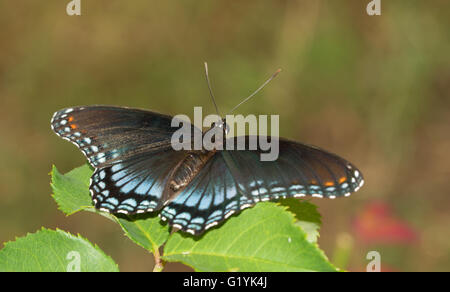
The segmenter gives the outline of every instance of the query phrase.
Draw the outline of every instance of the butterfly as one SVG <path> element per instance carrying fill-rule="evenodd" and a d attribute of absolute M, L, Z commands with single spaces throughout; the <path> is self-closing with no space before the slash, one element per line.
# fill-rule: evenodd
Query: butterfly
<path fill-rule="evenodd" d="M 359 189 L 364 183 L 362 174 L 353 164 L 338 156 L 313 146 L 279 138 L 279 157 L 274 161 L 261 161 L 260 154 L 264 152 L 259 146 L 254 150 L 174 150 L 171 144 L 171 138 L 179 127 L 171 127 L 173 117 L 149 111 L 123 107 L 94 105 L 67 108 L 56 112 L 51 119 L 51 128 L 60 137 L 76 145 L 83 153 L 94 170 L 90 180 L 89 190 L 95 207 L 102 211 L 113 213 L 133 214 L 159 211 L 159 216 L 170 225 L 186 232 L 197 235 L 222 222 L 232 215 L 259 202 L 287 198 L 318 197 L 331 199 L 348 196 Z M 214 124 L 210 130 L 226 129 L 226 120 Z M 237 137 L 225 138 L 222 143 L 227 144 Z M 245 135 L 246 144 L 254 137 Z M 191 125 L 192 135 L 199 129 Z"/>

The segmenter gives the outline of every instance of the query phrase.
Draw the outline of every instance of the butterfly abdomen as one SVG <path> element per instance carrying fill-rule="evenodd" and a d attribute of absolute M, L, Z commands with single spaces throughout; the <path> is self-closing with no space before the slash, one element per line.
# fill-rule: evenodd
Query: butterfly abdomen
<path fill-rule="evenodd" d="M 197 151 L 189 153 L 176 169 L 173 174 L 170 183 L 170 188 L 175 192 L 179 191 L 192 181 L 192 180 L 203 167 L 210 158 L 214 155 L 215 151 Z"/>

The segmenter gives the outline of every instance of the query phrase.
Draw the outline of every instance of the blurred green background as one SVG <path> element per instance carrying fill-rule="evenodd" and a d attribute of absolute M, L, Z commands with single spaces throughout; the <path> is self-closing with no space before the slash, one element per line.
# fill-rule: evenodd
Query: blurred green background
<path fill-rule="evenodd" d="M 98 245 L 116 260 L 123 271 L 147 271 L 153 268 L 152 257 L 123 236 L 120 227 L 95 214 L 81 213 L 66 218 L 57 208 L 51 196 L 49 172 L 53 163 L 63 172 L 85 163 L 81 152 L 51 132 L 50 119 L 54 111 L 74 105 L 106 104 L 145 108 L 172 115 L 182 113 L 193 116 L 193 106 L 204 106 L 204 113 L 214 113 L 204 78 L 203 62 L 208 61 L 214 90 L 220 109 L 225 112 L 247 96 L 279 67 L 284 71 L 256 97 L 237 111 L 242 114 L 280 114 L 280 136 L 317 145 L 347 158 L 360 168 L 365 176 L 366 184 L 360 191 L 349 198 L 330 201 L 315 199 L 323 218 L 319 243 L 334 263 L 352 271 L 364 271 L 367 264 L 366 253 L 371 250 L 380 251 L 383 270 L 412 271 L 450 270 L 450 154 L 450 33 L 450 1 L 382 1 L 382 16 L 367 16 L 366 7 L 369 0 L 348 1 L 131 1 L 81 0 L 83 16 L 67 16 L 65 7 L 70 0 L 26 1 L 0 1 L 0 242 L 9 241 L 45 226 L 82 234 Z M 167 270 L 190 270 L 181 264 L 168 264 Z"/>

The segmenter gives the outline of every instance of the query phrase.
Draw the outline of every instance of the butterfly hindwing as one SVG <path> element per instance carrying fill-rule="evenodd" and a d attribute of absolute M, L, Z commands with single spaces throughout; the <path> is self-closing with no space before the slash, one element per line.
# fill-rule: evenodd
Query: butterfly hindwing
<path fill-rule="evenodd" d="M 187 154 L 183 151 L 173 151 L 170 147 L 159 151 L 147 153 L 126 161 L 114 163 L 113 165 L 98 169 L 96 169 L 91 179 L 90 190 L 95 205 L 98 209 L 112 213 L 120 213 L 131 214 L 148 212 L 152 212 L 160 209 L 163 205 L 166 199 L 163 195 L 165 194 L 165 188 L 173 170 L 176 166 Z"/>
<path fill-rule="evenodd" d="M 180 192 L 160 213 L 160 217 L 171 225 L 193 234 L 199 234 L 223 221 L 231 215 L 245 208 L 253 206 L 256 202 L 241 193 L 223 157 L 221 152 L 216 152 L 199 172 L 187 187 Z"/>

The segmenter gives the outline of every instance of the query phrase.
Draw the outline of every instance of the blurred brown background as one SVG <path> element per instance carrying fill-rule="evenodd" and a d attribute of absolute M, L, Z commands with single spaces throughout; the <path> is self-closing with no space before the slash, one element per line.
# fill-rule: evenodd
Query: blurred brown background
<path fill-rule="evenodd" d="M 81 152 L 51 132 L 49 122 L 54 111 L 73 105 L 108 104 L 146 108 L 168 114 L 193 114 L 193 106 L 204 106 L 204 113 L 214 113 L 204 78 L 203 61 L 209 61 L 211 78 L 220 109 L 227 111 L 255 89 L 279 67 L 284 71 L 255 98 L 239 109 L 240 114 L 280 114 L 280 136 L 317 145 L 346 157 L 360 168 L 365 175 L 366 185 L 350 198 L 328 201 L 315 199 L 323 218 L 319 243 L 334 264 L 352 271 L 365 271 L 367 251 L 380 251 L 383 270 L 412 271 L 450 270 L 450 181 L 450 84 L 449 1 L 382 1 L 382 16 L 367 16 L 366 5 L 370 1 L 131 1 L 81 0 L 83 16 L 67 16 L 65 7 L 70 0 L 28 1 L 0 1 L 0 242 L 8 241 L 44 226 L 82 234 L 98 245 L 116 260 L 123 271 L 145 271 L 153 269 L 152 256 L 126 239 L 118 226 L 96 214 L 80 213 L 66 218 L 57 208 L 52 198 L 48 174 L 53 163 L 63 172 L 85 163 Z M 189 269 L 179 264 L 169 264 L 166 270 L 184 270 Z"/>

